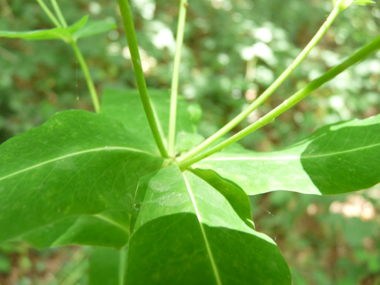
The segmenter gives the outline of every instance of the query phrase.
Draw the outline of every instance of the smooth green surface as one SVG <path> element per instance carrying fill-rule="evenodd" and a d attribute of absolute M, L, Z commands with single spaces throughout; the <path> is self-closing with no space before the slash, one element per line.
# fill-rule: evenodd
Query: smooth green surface
<path fill-rule="evenodd" d="M 74 216 L 62 219 L 56 222 L 30 232 L 20 237 L 20 239 L 28 242 L 36 247 L 40 248 L 55 247 L 61 245 L 81 244 L 82 245 L 98 245 L 111 246 L 117 248 L 123 247 L 129 238 L 129 226 L 130 214 L 124 210 L 112 210 L 96 214 L 88 215 L 79 214 Z"/>
<path fill-rule="evenodd" d="M 235 211 L 229 200 L 204 180 L 189 171 L 182 173 L 176 165 L 168 167 L 148 175 L 141 180 L 137 191 L 132 222 L 132 233 L 127 260 L 127 271 L 126 284 L 291 284 L 290 272 L 276 244 L 269 237 L 255 231 L 244 222 Z"/>
<path fill-rule="evenodd" d="M 31 40 L 42 40 L 61 39 L 67 42 L 71 40 L 73 33 L 85 25 L 88 19 L 88 16 L 84 16 L 81 20 L 74 24 L 66 28 L 58 28 L 42 30 L 30 31 L 23 32 L 5 31 L 0 31 L 0 37 L 17 38 L 21 38 Z"/>
<path fill-rule="evenodd" d="M 38 246 L 56 246 L 62 244 L 89 244 L 116 247 L 120 247 L 127 242 L 129 234 L 128 224 L 133 205 L 133 198 L 138 181 L 141 176 L 159 168 L 163 162 L 144 140 L 133 136 L 118 122 L 106 116 L 82 111 L 65 111 L 54 116 L 43 125 L 7 141 L 0 146 L 0 199 L 1 203 L 0 220 L 1 227 L 7 231 L 0 231 L 0 241 L 17 238 L 24 234 L 26 240 L 35 241 Z"/>
<path fill-rule="evenodd" d="M 125 254 L 124 251 L 110 248 L 94 247 L 90 258 L 89 275 L 89 285 L 122 285 L 123 281 L 120 278 L 120 266 L 122 263 L 122 254 Z"/>
<path fill-rule="evenodd" d="M 234 182 L 251 195 L 277 190 L 289 190 L 309 194 L 328 195 L 345 193 L 368 188 L 380 182 L 380 115 L 364 120 L 355 120 L 326 126 L 318 130 L 313 134 L 300 142 L 281 151 L 275 152 L 259 153 L 242 149 L 238 150 L 235 146 L 233 151 L 225 151 L 210 157 L 194 165 L 194 168 L 207 169 L 212 169 L 225 179 Z"/>
<path fill-rule="evenodd" d="M 124 124 L 125 128 L 129 130 L 135 136 L 139 136 L 144 138 L 145 142 L 149 144 L 152 148 L 156 148 L 152 133 L 151 133 L 148 122 L 143 111 L 143 107 L 137 90 L 116 90 L 106 89 L 103 93 L 101 103 L 101 113 L 106 114 L 118 120 Z M 202 141 L 203 137 L 196 133 L 196 124 L 200 118 L 199 107 L 193 104 L 189 104 L 182 98 L 178 98 L 178 111 L 176 123 L 177 139 L 176 152 L 187 151 Z M 170 94 L 168 91 L 150 89 L 149 91 L 152 107 L 155 114 L 158 118 L 158 127 L 165 143 L 168 135 L 169 122 Z"/>
<path fill-rule="evenodd" d="M 104 33 L 116 28 L 117 27 L 113 20 L 106 19 L 104 20 L 90 20 L 84 25 L 73 33 L 73 38 L 76 39 L 88 37 L 99 34 Z"/>

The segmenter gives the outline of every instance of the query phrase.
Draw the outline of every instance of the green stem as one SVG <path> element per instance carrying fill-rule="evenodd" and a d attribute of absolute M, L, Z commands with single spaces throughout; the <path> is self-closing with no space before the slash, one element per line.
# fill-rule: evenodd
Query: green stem
<path fill-rule="evenodd" d="M 95 87 L 90 74 L 86 63 L 81 52 L 80 51 L 75 41 L 71 42 L 71 44 L 80 65 L 84 74 L 87 85 L 91 96 L 92 100 L 96 113 L 100 113 L 100 106 L 99 101 Z"/>
<path fill-rule="evenodd" d="M 50 10 L 45 4 L 43 1 L 44 0 L 36 0 L 41 7 L 44 11 L 46 14 L 54 24 L 56 27 L 61 28 L 62 28 L 61 24 L 59 22 Z"/>
<path fill-rule="evenodd" d="M 92 100 L 96 113 L 100 113 L 100 105 L 96 90 L 90 74 L 86 63 L 74 39 L 70 43 L 74 51 L 84 74 L 86 81 Z M 62 26 L 42 0 L 36 0 L 47 15 L 57 27 L 62 28 L 67 28 L 67 24 L 56 1 L 57 0 L 51 0 L 52 5 L 62 24 Z"/>
<path fill-rule="evenodd" d="M 171 87 L 171 96 L 170 115 L 169 124 L 168 147 L 168 152 L 170 156 L 175 157 L 175 144 L 176 124 L 177 102 L 178 91 L 179 71 L 181 56 L 181 51 L 183 42 L 184 30 L 185 26 L 186 14 L 187 0 L 181 0 L 180 4 L 179 13 L 179 17 L 177 31 L 176 47 L 174 63 L 173 68 L 172 82 Z"/>
<path fill-rule="evenodd" d="M 135 75 L 137 84 L 141 99 L 145 112 L 147 118 L 156 143 L 162 156 L 165 158 L 169 158 L 168 154 L 164 145 L 163 140 L 158 129 L 156 118 L 153 111 L 148 94 L 145 80 L 144 75 L 142 68 L 134 26 L 131 12 L 128 0 L 118 0 L 119 5 L 121 14 L 130 52 Z"/>
<path fill-rule="evenodd" d="M 273 121 L 277 117 L 303 99 L 322 85 L 335 77 L 351 66 L 365 58 L 378 49 L 380 49 L 380 35 L 371 42 L 362 48 L 342 63 L 332 68 L 324 74 L 310 83 L 304 88 L 293 95 L 273 110 L 248 127 L 239 132 L 222 143 L 191 159 L 179 163 L 180 168 L 183 169 L 225 148 L 256 130 Z"/>
<path fill-rule="evenodd" d="M 62 13 L 56 0 L 51 0 L 51 3 L 55 12 L 58 17 L 58 18 L 60 21 L 63 28 L 67 28 L 67 26 L 68 26 L 64 17 Z"/>
<path fill-rule="evenodd" d="M 213 135 L 182 157 L 179 161 L 183 161 L 193 157 L 205 149 L 212 144 L 221 137 L 227 133 L 242 121 L 252 112 L 259 106 L 270 96 L 274 93 L 274 92 L 295 69 L 305 58 L 326 32 L 341 11 L 336 5 L 328 17 L 325 22 L 312 39 L 309 43 L 293 62 L 272 84 L 266 91 L 262 94 L 246 109 Z"/>

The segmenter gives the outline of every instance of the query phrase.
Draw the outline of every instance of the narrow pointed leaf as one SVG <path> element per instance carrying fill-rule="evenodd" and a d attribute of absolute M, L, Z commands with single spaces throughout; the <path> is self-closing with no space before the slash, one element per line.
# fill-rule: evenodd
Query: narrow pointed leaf
<path fill-rule="evenodd" d="M 102 96 L 101 112 L 109 115 L 123 123 L 127 129 L 137 136 L 141 135 L 148 140 L 151 146 L 155 148 L 155 143 L 149 127 L 149 125 L 144 113 L 142 104 L 139 95 L 138 90 L 116 90 L 106 89 Z M 200 118 L 200 110 L 197 104 L 188 104 L 181 96 L 178 101 L 178 109 L 177 124 L 176 128 L 177 132 L 177 139 L 176 152 L 187 151 L 194 147 L 202 141 L 203 137 L 196 133 L 196 125 Z M 160 132 L 164 138 L 165 144 L 168 133 L 169 125 L 170 93 L 168 91 L 152 89 L 148 90 L 154 112 L 158 118 Z"/>
<path fill-rule="evenodd" d="M 84 16 L 81 20 L 74 24 L 66 28 L 58 28 L 42 30 L 28 31 L 22 32 L 4 31 L 0 31 L 0 37 L 16 38 L 20 38 L 30 40 L 42 40 L 61 39 L 67 42 L 71 40 L 73 33 L 85 25 L 88 19 L 88 16 Z"/>
<path fill-rule="evenodd" d="M 133 230 L 129 246 L 127 261 L 126 284 L 291 284 L 289 269 L 275 243 L 265 235 L 257 232 L 250 227 L 241 219 L 225 196 L 201 178 L 190 172 L 186 171 L 182 173 L 175 164 L 146 176 L 140 181 L 136 196 L 132 226 Z"/>
<path fill-rule="evenodd" d="M 106 20 L 100 20 L 96 21 L 90 20 L 88 21 L 82 26 L 73 33 L 73 38 L 76 39 L 87 37 L 107 32 L 118 27 L 116 25 L 113 20 L 104 19 Z"/>
<path fill-rule="evenodd" d="M 309 194 L 326 195 L 341 194 L 368 188 L 380 182 L 380 115 L 368 119 L 348 121 L 322 127 L 313 134 L 300 142 L 281 151 L 275 152 L 259 153 L 235 147 L 232 151 L 225 151 L 210 157 L 194 165 L 194 168 L 213 170 L 225 179 L 237 184 L 249 195 L 253 195 L 276 190 L 283 190 L 294 191 Z"/>
<path fill-rule="evenodd" d="M 367 5 L 372 4 L 376 4 L 376 2 L 371 0 L 357 0 L 352 3 L 355 4 L 356 4 L 364 6 Z"/>
<path fill-rule="evenodd" d="M 137 183 L 140 177 L 160 167 L 163 162 L 145 142 L 143 138 L 132 137 L 122 124 L 106 116 L 82 111 L 65 111 L 54 116 L 43 125 L 11 139 L 4 143 L 0 147 L 0 227 L 7 230 L 0 231 L 0 241 L 22 237 L 40 246 L 56 246 L 62 244 L 92 244 L 106 246 L 120 247 L 128 241 L 129 233 L 129 217 L 132 211 L 133 199 Z M 104 230 L 118 235 L 107 235 Z"/>

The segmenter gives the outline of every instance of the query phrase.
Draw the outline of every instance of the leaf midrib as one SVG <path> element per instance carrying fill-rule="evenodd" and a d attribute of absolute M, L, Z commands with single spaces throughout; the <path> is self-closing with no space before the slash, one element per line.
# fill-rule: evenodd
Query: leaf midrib
<path fill-rule="evenodd" d="M 199 223 L 204 241 L 205 241 L 206 248 L 208 253 L 211 265 L 216 279 L 216 283 L 219 285 L 222 285 L 221 279 L 218 270 L 215 260 L 213 256 L 209 242 L 205 231 L 203 225 L 201 216 L 198 210 L 196 202 L 190 186 L 188 181 L 185 175 L 183 174 L 182 173 L 186 186 L 187 190 L 191 198 Z"/>
<path fill-rule="evenodd" d="M 67 158 L 87 153 L 95 152 L 100 151 L 121 150 L 123 150 L 142 153 L 148 154 L 153 156 L 157 156 L 158 155 L 142 150 L 128 147 L 108 146 L 107 147 L 103 147 L 99 148 L 89 149 L 81 151 L 68 154 L 48 160 L 32 166 L 23 169 L 7 175 L 2 177 L 0 177 L 0 181 L 1 181 L 24 172 L 34 169 L 47 164 Z"/>

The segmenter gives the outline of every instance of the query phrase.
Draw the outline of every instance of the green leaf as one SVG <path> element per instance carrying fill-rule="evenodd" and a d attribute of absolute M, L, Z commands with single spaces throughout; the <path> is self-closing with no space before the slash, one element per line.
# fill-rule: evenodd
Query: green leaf
<path fill-rule="evenodd" d="M 33 231 L 21 236 L 20 239 L 28 242 L 36 247 L 43 248 L 54 247 L 61 245 L 81 244 L 84 245 L 98 245 L 111 246 L 117 248 L 123 247 L 129 238 L 129 226 L 130 214 L 124 210 L 111 210 L 91 215 L 86 214 L 86 215 L 81 214 L 66 218 L 61 219 L 56 222 Z"/>
<path fill-rule="evenodd" d="M 216 189 L 199 177 L 186 170 L 183 174 L 175 164 L 150 174 L 141 179 L 136 194 L 132 226 L 133 232 L 130 241 L 127 261 L 126 284 L 291 284 L 290 271 L 275 243 L 265 235 L 257 232 L 247 225 L 236 213 L 229 200 Z"/>
<path fill-rule="evenodd" d="M 249 198 L 243 190 L 235 184 L 231 182 L 227 181 L 223 179 L 218 175 L 214 172 L 209 170 L 204 170 L 196 169 L 191 171 L 204 180 L 214 188 L 218 190 L 229 202 L 235 211 L 239 216 L 247 225 L 253 229 L 255 229 L 254 224 L 252 220 L 252 216 L 251 211 Z"/>
<path fill-rule="evenodd" d="M 367 5 L 372 4 L 376 4 L 376 2 L 371 0 L 357 0 L 352 3 L 355 4 L 356 4 L 364 6 Z"/>
<path fill-rule="evenodd" d="M 0 241 L 21 237 L 39 246 L 55 246 L 63 244 L 89 244 L 114 247 L 121 247 L 127 243 L 129 236 L 129 218 L 132 212 L 134 195 L 137 183 L 141 176 L 161 167 L 163 160 L 145 143 L 144 138 L 133 137 L 120 123 L 107 116 L 81 111 L 65 111 L 54 116 L 41 126 L 9 140 L 0 146 L 0 226 L 7 231 L 0 231 Z"/>
<path fill-rule="evenodd" d="M 76 39 L 87 37 L 107 32 L 113 29 L 116 29 L 117 27 L 113 20 L 105 19 L 106 20 L 91 21 L 87 21 L 86 23 L 73 33 L 73 38 Z"/>
<path fill-rule="evenodd" d="M 153 149 L 156 145 L 143 109 L 138 90 L 116 90 L 106 89 L 102 96 L 101 113 L 107 114 L 112 117 L 122 122 L 127 129 L 136 136 L 144 136 Z M 200 109 L 194 104 L 189 104 L 181 97 L 178 98 L 177 123 L 176 127 L 177 133 L 177 138 L 176 151 L 179 153 L 183 151 L 187 151 L 196 146 L 199 142 L 203 140 L 202 136 L 196 133 L 196 125 L 200 117 Z M 168 135 L 169 121 L 170 93 L 164 90 L 158 90 L 150 89 L 148 92 L 150 96 L 152 106 L 155 113 L 159 120 L 159 126 L 161 134 L 165 139 L 165 144 Z"/>
<path fill-rule="evenodd" d="M 227 150 L 212 156 L 194 165 L 194 168 L 213 170 L 225 179 L 235 183 L 243 189 L 250 195 L 258 194 L 276 190 L 286 190 L 309 194 L 328 195 L 345 193 L 369 188 L 380 182 L 380 115 L 369 119 L 348 121 L 326 126 L 318 130 L 312 135 L 290 147 L 278 152 L 259 153 L 235 147 L 231 150 Z"/>
<path fill-rule="evenodd" d="M 89 285 L 122 285 L 124 277 L 125 255 L 125 251 L 109 248 L 94 247 L 90 258 L 89 275 Z"/>
<path fill-rule="evenodd" d="M 85 25 L 88 19 L 88 16 L 84 16 L 81 20 L 74 24 L 66 28 L 57 28 L 45 30 L 38 30 L 34 31 L 20 32 L 0 31 L 0 37 L 16 38 L 20 38 L 30 40 L 42 40 L 61 39 L 66 42 L 71 42 L 73 33 Z"/>

